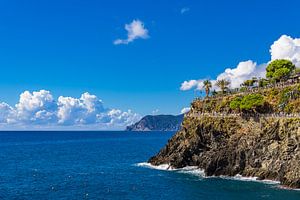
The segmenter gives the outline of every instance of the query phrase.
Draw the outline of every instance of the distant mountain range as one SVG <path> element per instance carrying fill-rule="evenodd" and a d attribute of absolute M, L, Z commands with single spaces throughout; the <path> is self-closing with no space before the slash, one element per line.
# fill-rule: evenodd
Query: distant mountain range
<path fill-rule="evenodd" d="M 184 114 L 176 116 L 172 115 L 148 115 L 144 117 L 138 122 L 126 128 L 126 131 L 175 131 L 179 130 L 181 124 L 183 120 Z"/>

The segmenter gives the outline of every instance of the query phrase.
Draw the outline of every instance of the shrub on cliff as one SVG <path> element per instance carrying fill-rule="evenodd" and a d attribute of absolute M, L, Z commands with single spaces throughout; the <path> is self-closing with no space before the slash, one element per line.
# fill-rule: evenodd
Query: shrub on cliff
<path fill-rule="evenodd" d="M 250 94 L 243 97 L 244 98 L 238 97 L 234 98 L 230 103 L 230 108 L 233 110 L 238 110 L 251 111 L 255 111 L 259 108 L 263 107 L 265 105 L 265 101 L 263 96 L 260 94 Z"/>
<path fill-rule="evenodd" d="M 240 104 L 240 109 L 243 110 L 256 110 L 258 107 L 262 107 L 265 103 L 264 97 L 260 94 L 250 94 L 245 96 L 244 96 Z"/>
<path fill-rule="evenodd" d="M 242 98 L 241 97 L 237 97 L 233 99 L 230 103 L 230 108 L 233 110 L 239 110 L 240 109 L 241 101 L 242 103 Z"/>

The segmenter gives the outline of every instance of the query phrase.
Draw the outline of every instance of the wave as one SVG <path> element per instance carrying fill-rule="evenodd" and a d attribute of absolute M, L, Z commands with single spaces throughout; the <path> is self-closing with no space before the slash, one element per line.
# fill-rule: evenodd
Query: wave
<path fill-rule="evenodd" d="M 136 166 L 141 167 L 149 168 L 158 170 L 167 171 L 175 171 L 181 173 L 196 175 L 196 176 L 205 177 L 205 175 L 204 170 L 203 170 L 196 166 L 188 166 L 180 169 L 172 167 L 170 164 L 163 164 L 156 166 L 146 162 L 141 162 L 143 163 L 137 163 Z"/>
<path fill-rule="evenodd" d="M 267 179 L 261 180 L 257 177 L 247 177 L 237 174 L 239 175 L 232 176 L 234 177 L 226 176 L 220 176 L 221 178 L 234 180 L 243 181 L 258 182 L 268 184 L 270 184 L 277 185 L 281 183 L 279 181 L 269 180 Z"/>
<path fill-rule="evenodd" d="M 151 164 L 152 163 L 143 162 L 141 163 L 137 163 L 136 166 L 141 167 L 149 168 L 158 170 L 169 171 L 176 171 L 179 170 L 174 168 L 168 164 L 164 164 L 156 166 Z"/>
<path fill-rule="evenodd" d="M 146 162 L 141 162 L 143 163 L 137 163 L 136 166 L 141 167 L 149 168 L 157 170 L 168 171 L 175 171 L 181 173 L 189 174 L 197 176 L 203 178 L 220 178 L 229 180 L 244 181 L 258 182 L 262 183 L 275 185 L 279 185 L 280 183 L 279 181 L 267 180 L 268 179 L 263 180 L 259 180 L 259 178 L 257 177 L 246 177 L 238 174 L 238 175 L 232 177 L 228 176 L 206 176 L 204 170 L 196 166 L 188 166 L 183 168 L 177 169 L 173 167 L 169 164 L 164 164 L 156 166 Z"/>
<path fill-rule="evenodd" d="M 282 186 L 282 185 L 278 187 L 281 189 L 286 190 L 290 190 L 300 192 L 300 189 L 295 188 L 291 188 L 284 186 Z"/>

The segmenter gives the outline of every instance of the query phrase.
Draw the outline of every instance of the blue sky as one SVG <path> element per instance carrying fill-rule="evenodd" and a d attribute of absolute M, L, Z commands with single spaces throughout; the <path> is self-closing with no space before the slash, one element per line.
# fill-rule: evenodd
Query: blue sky
<path fill-rule="evenodd" d="M 270 59 L 269 47 L 282 35 L 286 34 L 294 38 L 300 37 L 299 1 L 293 0 L 281 1 L 277 0 L 269 1 L 254 0 L 248 1 L 233 0 L 187 1 L 183 0 L 163 1 L 143 0 L 145 1 L 97 0 L 30 0 L 26 1 L 6 0 L 0 2 L 0 64 L 1 68 L 0 79 L 0 100 L 14 106 L 18 101 L 20 95 L 24 90 L 37 91 L 43 89 L 51 91 L 54 97 L 65 96 L 79 97 L 83 92 L 88 92 L 103 100 L 107 107 L 118 108 L 124 110 L 131 109 L 142 115 L 149 114 L 154 110 L 159 109 L 159 113 L 167 113 L 178 114 L 182 108 L 188 106 L 194 96 L 194 91 L 180 91 L 180 86 L 183 81 L 205 77 L 214 78 L 229 67 L 235 68 L 240 61 L 252 60 L 258 63 L 267 63 Z M 114 45 L 114 41 L 119 38 L 126 38 L 127 33 L 124 28 L 125 24 L 130 24 L 134 19 L 142 21 L 150 36 L 146 39 L 137 39 L 128 44 Z"/>

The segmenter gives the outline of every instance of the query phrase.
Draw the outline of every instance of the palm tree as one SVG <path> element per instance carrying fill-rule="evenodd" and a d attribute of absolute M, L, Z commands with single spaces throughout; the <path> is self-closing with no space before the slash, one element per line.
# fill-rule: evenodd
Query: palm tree
<path fill-rule="evenodd" d="M 203 87 L 205 88 L 206 96 L 207 98 L 209 96 L 210 90 L 212 86 L 212 82 L 211 84 L 210 80 L 205 80 L 203 83 L 204 86 Z"/>
<path fill-rule="evenodd" d="M 217 81 L 216 84 L 221 90 L 224 95 L 226 90 L 227 90 L 230 83 L 231 82 L 225 79 L 221 79 Z"/>

